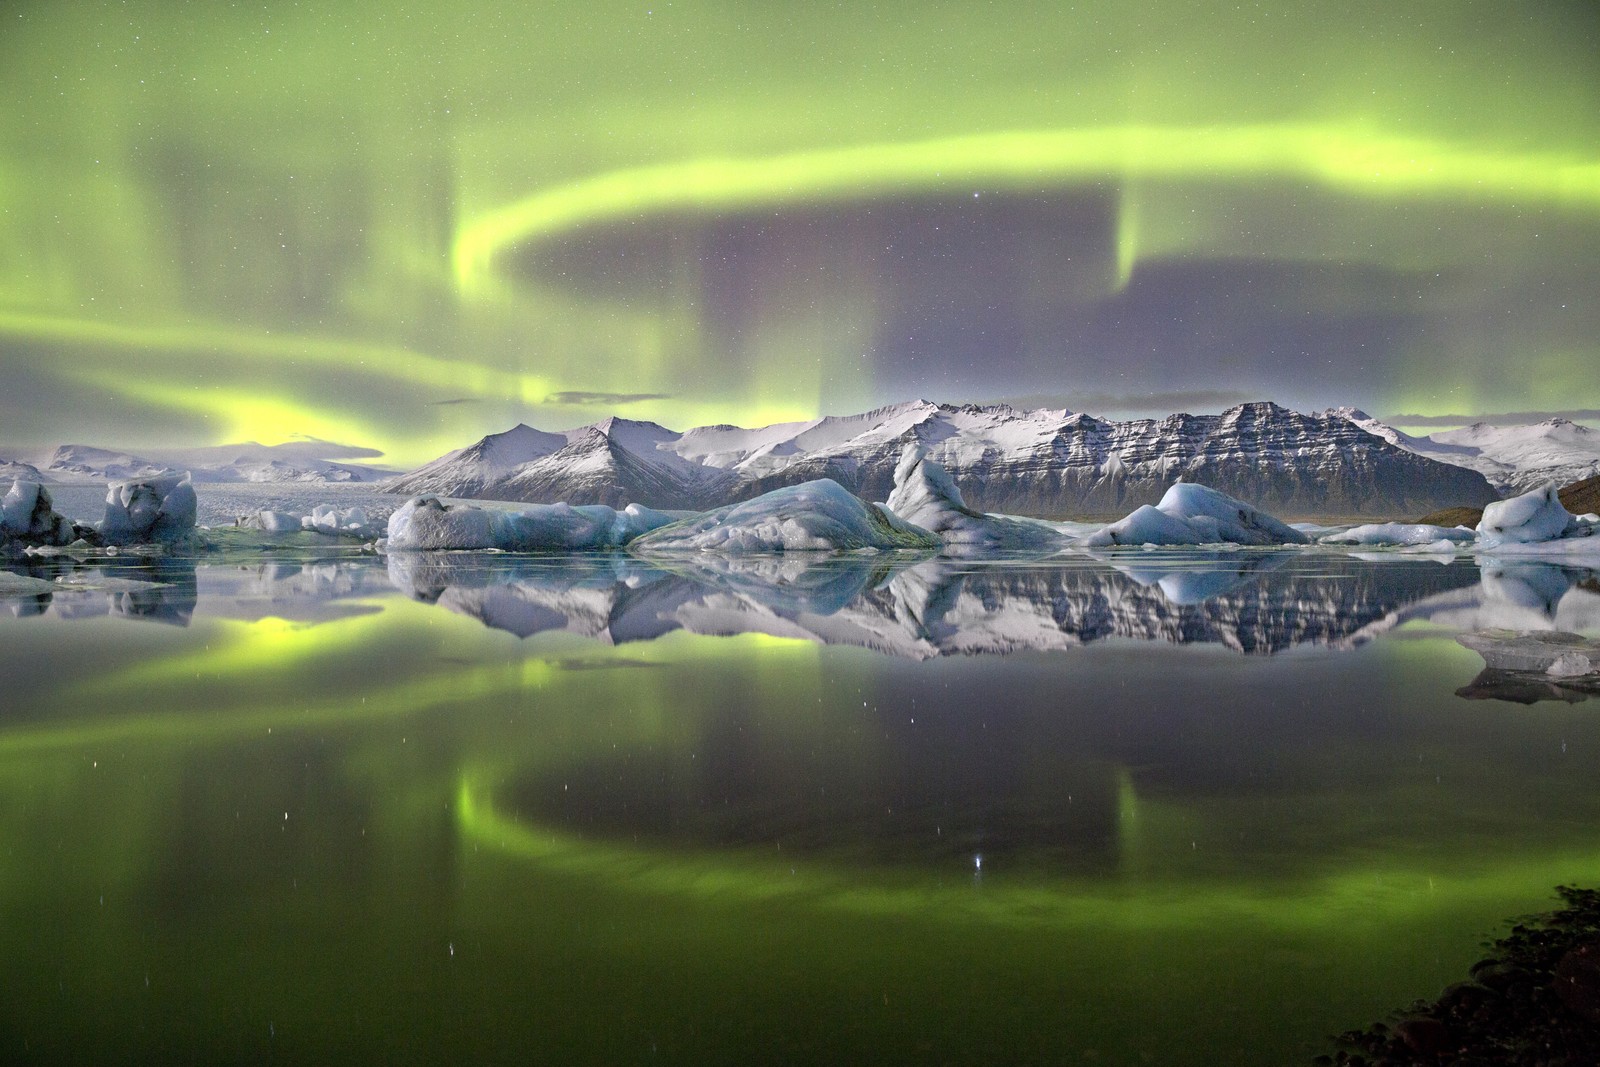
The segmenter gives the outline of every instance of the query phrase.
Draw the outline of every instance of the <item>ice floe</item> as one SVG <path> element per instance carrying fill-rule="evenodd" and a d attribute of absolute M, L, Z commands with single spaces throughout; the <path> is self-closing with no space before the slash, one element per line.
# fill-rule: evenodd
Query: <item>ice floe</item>
<path fill-rule="evenodd" d="M 1451 550 L 1455 544 L 1475 541 L 1476 533 L 1464 527 L 1444 527 L 1426 524 L 1412 524 L 1391 522 L 1361 525 L 1321 537 L 1321 543 L 1338 545 L 1417 546 L 1434 550 L 1441 541 Z"/>
<path fill-rule="evenodd" d="M 15 542 L 26 545 L 41 545 L 60 546 L 71 542 L 75 537 L 72 523 L 54 510 L 52 497 L 47 489 L 39 483 L 17 479 L 0 502 L 0 543 Z"/>
<path fill-rule="evenodd" d="M 942 466 L 928 458 L 920 446 L 912 444 L 904 448 L 894 475 L 894 488 L 887 501 L 887 508 L 903 521 L 936 534 L 947 550 L 1031 549 L 1051 547 L 1062 543 L 1064 539 L 1061 533 L 1045 525 L 978 512 L 968 507 L 952 478 Z"/>
<path fill-rule="evenodd" d="M 124 482 L 108 483 L 104 517 L 98 528 L 100 540 L 109 545 L 177 541 L 189 535 L 195 527 L 198 502 L 192 483 L 186 474 Z"/>
<path fill-rule="evenodd" d="M 1508 545 L 1540 543 L 1589 536 L 1595 532 L 1594 525 L 1583 521 L 1566 510 L 1559 499 L 1557 486 L 1552 481 L 1537 489 L 1521 495 L 1487 505 L 1477 528 L 1479 544 L 1486 549 Z"/>
<path fill-rule="evenodd" d="M 520 511 L 481 508 L 467 504 L 447 505 L 434 496 L 413 497 L 393 513 L 388 520 L 385 548 L 390 551 L 460 549 L 498 549 L 508 551 L 573 550 L 623 547 L 642 534 L 672 522 L 673 515 L 631 503 L 621 511 L 602 505 L 570 506 L 566 504 L 532 505 Z"/>
<path fill-rule="evenodd" d="M 820 479 L 773 490 L 760 496 L 685 519 L 640 537 L 631 547 L 640 552 L 717 551 L 740 553 L 799 551 L 841 551 L 909 549 L 936 549 L 942 544 L 937 534 L 908 523 L 883 505 L 866 503 L 831 479 Z"/>
<path fill-rule="evenodd" d="M 332 536 L 371 540 L 386 534 L 386 524 L 378 520 L 370 519 L 366 510 L 360 507 L 341 508 L 328 504 L 315 505 L 309 514 L 265 509 L 258 511 L 255 523 L 265 532 L 284 534 L 308 531 Z"/>
<path fill-rule="evenodd" d="M 1143 505 L 1124 518 L 1080 540 L 1078 544 L 1084 547 L 1107 547 L 1123 545 L 1193 545 L 1227 543 L 1247 545 L 1303 544 L 1310 541 L 1306 534 L 1236 498 L 1206 486 L 1180 481 L 1171 486 L 1156 506 Z"/>

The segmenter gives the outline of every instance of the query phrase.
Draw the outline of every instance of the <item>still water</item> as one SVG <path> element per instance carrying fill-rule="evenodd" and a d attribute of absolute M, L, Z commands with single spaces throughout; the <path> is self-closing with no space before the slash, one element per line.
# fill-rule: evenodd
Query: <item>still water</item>
<path fill-rule="evenodd" d="M 10 565 L 52 587 L 0 597 L 0 1059 L 26 1063 L 257 1062 L 1288 1064 L 1329 1050 L 1328 1038 L 1457 981 L 1507 917 L 1545 908 L 1557 883 L 1600 884 L 1600 705 L 1579 688 L 1490 671 L 1455 636 L 1492 627 L 1600 633 L 1600 582 L 1583 569 L 1309 552 L 1144 553 L 1025 562 L 900 559 L 649 563 L 622 557 L 368 556 L 297 548 L 172 560 Z"/>

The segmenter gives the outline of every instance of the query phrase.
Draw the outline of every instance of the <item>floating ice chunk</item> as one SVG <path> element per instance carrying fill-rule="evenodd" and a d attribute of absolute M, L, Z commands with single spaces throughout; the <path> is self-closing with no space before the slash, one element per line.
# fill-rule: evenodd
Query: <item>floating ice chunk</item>
<path fill-rule="evenodd" d="M 69 544 L 74 538 L 73 526 L 69 520 L 54 511 L 52 498 L 48 490 L 38 482 L 15 480 L 0 503 L 0 542 L 14 539 L 30 545 L 44 545 L 59 546 Z"/>
<path fill-rule="evenodd" d="M 887 502 L 887 508 L 904 521 L 936 534 L 948 546 L 992 549 L 1049 547 L 1063 542 L 1062 535 L 1046 526 L 978 512 L 966 506 L 958 487 L 942 465 L 927 458 L 920 445 L 908 444 L 903 451 L 894 475 L 894 488 Z"/>
<path fill-rule="evenodd" d="M 264 532 L 285 534 L 308 531 L 329 536 L 357 538 L 364 540 L 371 540 L 384 535 L 385 525 L 383 521 L 370 519 L 366 510 L 360 507 L 341 509 L 329 504 L 319 504 L 314 507 L 310 514 L 264 509 L 257 513 L 255 522 Z"/>
<path fill-rule="evenodd" d="M 435 496 L 414 497 L 389 517 L 386 548 L 392 550 L 485 549 L 528 551 L 563 549 L 596 549 L 622 547 L 643 533 L 673 521 L 672 515 L 630 503 L 622 512 L 600 504 L 575 507 L 565 504 L 535 505 L 521 511 L 488 510 L 469 505 L 445 505 Z"/>
<path fill-rule="evenodd" d="M 727 552 L 848 551 L 864 549 L 939 548 L 940 540 L 934 533 L 907 522 L 882 505 L 866 503 L 829 478 L 777 489 L 766 494 L 674 523 L 639 538 L 632 547 L 643 552 L 716 550 Z"/>
<path fill-rule="evenodd" d="M 1122 519 L 1078 541 L 1084 547 L 1105 547 L 1119 545 L 1183 545 L 1229 543 L 1247 545 L 1296 544 L 1310 541 L 1305 534 L 1237 499 L 1208 487 L 1192 483 L 1178 482 L 1169 488 L 1158 505 L 1141 507 Z"/>
<path fill-rule="evenodd" d="M 375 537 L 383 534 L 383 527 L 369 519 L 366 511 L 358 506 L 340 510 L 332 505 L 315 505 L 311 514 L 301 519 L 301 524 L 304 529 L 335 536 Z"/>
<path fill-rule="evenodd" d="M 1274 517 L 1222 492 L 1199 484 L 1179 482 L 1170 487 L 1157 506 L 1161 510 L 1208 528 L 1213 521 L 1220 540 L 1240 544 L 1254 545 L 1296 543 L 1308 543 L 1309 537 Z"/>
<path fill-rule="evenodd" d="M 1482 547 L 1489 548 L 1510 544 L 1545 542 L 1565 537 L 1589 535 L 1593 530 L 1567 511 L 1560 501 L 1555 483 L 1549 482 L 1540 488 L 1521 495 L 1487 505 L 1477 528 L 1479 543 Z"/>
<path fill-rule="evenodd" d="M 391 514 L 387 528 L 387 547 L 391 550 L 434 549 L 484 549 L 500 547 L 494 537 L 493 514 L 485 509 L 463 505 L 453 507 L 445 505 L 435 496 L 413 497 Z"/>
<path fill-rule="evenodd" d="M 263 531 L 271 533 L 284 533 L 297 532 L 302 529 L 303 517 L 293 513 L 263 509 L 258 512 L 257 519 L 259 526 Z"/>
<path fill-rule="evenodd" d="M 1142 505 L 1123 519 L 1108 525 L 1080 540 L 1079 544 L 1088 547 L 1100 547 L 1120 545 L 1196 545 L 1205 543 L 1205 538 L 1201 531 L 1184 519 L 1171 515 L 1151 505 Z"/>
<path fill-rule="evenodd" d="M 1476 536 L 1473 531 L 1462 527 L 1449 528 L 1425 524 L 1382 523 L 1363 525 L 1322 537 L 1321 544 L 1385 545 L 1418 546 L 1431 545 L 1440 541 L 1456 543 L 1473 541 Z"/>
<path fill-rule="evenodd" d="M 1486 666 L 1493 669 L 1543 673 L 1552 677 L 1571 678 L 1600 672 L 1600 642 L 1579 634 L 1560 632 L 1524 632 L 1496 629 L 1458 635 L 1457 642 L 1483 655 Z"/>
<path fill-rule="evenodd" d="M 563 502 L 549 505 L 534 505 L 522 511 L 496 513 L 494 535 L 498 547 L 516 551 L 556 549 L 604 549 L 624 546 L 645 532 L 671 522 L 674 516 L 632 503 L 620 512 L 604 505 L 569 506 Z"/>
<path fill-rule="evenodd" d="M 171 542 L 188 535 L 195 527 L 198 501 L 189 476 L 185 474 L 127 482 L 108 483 L 105 517 L 98 529 L 102 540 L 109 544 L 126 544 L 142 542 Z"/>

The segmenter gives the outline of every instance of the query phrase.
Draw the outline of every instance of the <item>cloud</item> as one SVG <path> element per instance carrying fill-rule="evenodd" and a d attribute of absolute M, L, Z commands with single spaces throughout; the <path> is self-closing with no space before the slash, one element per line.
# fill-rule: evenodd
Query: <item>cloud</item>
<path fill-rule="evenodd" d="M 543 400 L 545 404 L 573 406 L 623 405 L 652 400 L 663 400 L 671 398 L 669 394 L 649 393 L 620 393 L 581 391 L 563 391 L 547 395 Z"/>
<path fill-rule="evenodd" d="M 1227 390 L 1188 390 L 1180 391 L 1124 393 L 1087 392 L 1034 393 L 1002 398 L 1002 402 L 1021 409 L 1062 408 L 1094 414 L 1109 412 L 1157 412 L 1162 414 L 1226 409 L 1242 403 L 1270 399 L 1259 394 Z"/>
<path fill-rule="evenodd" d="M 314 460 L 331 461 L 349 460 L 381 457 L 386 454 L 381 450 L 370 447 L 333 442 L 307 435 L 295 434 L 290 441 L 274 446 L 268 446 L 265 450 L 280 455 L 304 461 Z M 218 446 L 226 449 L 232 446 Z"/>
<path fill-rule="evenodd" d="M 1498 425 L 1522 425 L 1539 423 L 1554 418 L 1560 418 L 1575 421 L 1600 421 L 1600 409 L 1570 409 L 1551 411 L 1525 411 L 1490 414 L 1453 414 L 1441 415 L 1399 414 L 1387 417 L 1381 420 L 1394 426 L 1460 426 L 1478 422 L 1483 422 Z"/>

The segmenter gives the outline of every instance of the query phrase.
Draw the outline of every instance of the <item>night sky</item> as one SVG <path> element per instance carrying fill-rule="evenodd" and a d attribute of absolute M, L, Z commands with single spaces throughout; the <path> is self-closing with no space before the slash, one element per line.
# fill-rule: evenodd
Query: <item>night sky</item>
<path fill-rule="evenodd" d="M 0 443 L 145 445 L 315 438 L 382 449 L 393 464 L 411 465 L 521 420 L 554 430 L 615 413 L 675 426 L 802 419 L 919 397 L 1065 407 L 1109 416 L 1212 410 L 1263 397 L 1305 410 L 1350 403 L 1418 429 L 1484 414 L 1559 412 L 1600 419 L 1600 7 L 1577 2 L 1024 3 L 409 3 L 12 0 L 0 19 Z"/>

